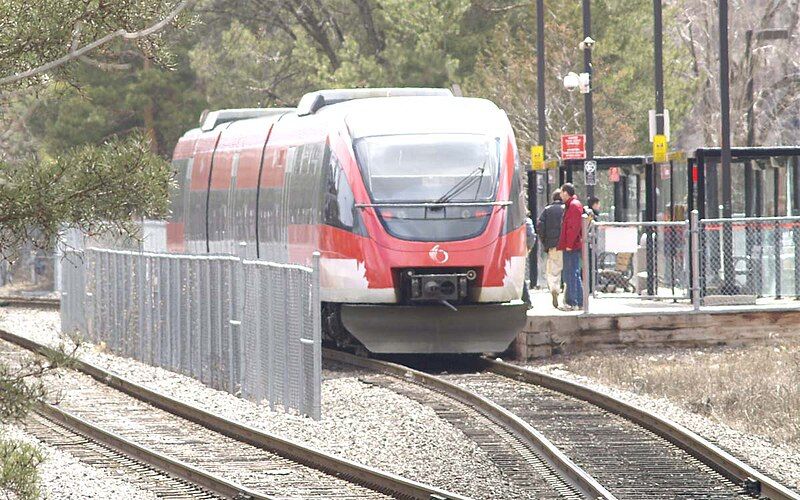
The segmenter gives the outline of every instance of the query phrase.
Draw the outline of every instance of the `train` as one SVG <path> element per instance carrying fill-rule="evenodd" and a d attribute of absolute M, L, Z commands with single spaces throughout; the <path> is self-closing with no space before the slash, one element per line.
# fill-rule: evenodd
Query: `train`
<path fill-rule="evenodd" d="M 479 353 L 504 351 L 525 323 L 528 306 L 524 296 L 527 246 L 524 181 L 512 127 L 505 112 L 489 100 L 454 95 L 448 88 L 325 89 L 303 95 L 296 108 L 251 108 L 204 112 L 199 127 L 186 132 L 176 144 L 172 162 L 178 180 L 171 196 L 171 216 L 166 226 L 169 252 L 235 254 L 244 258 L 311 265 L 313 252 L 319 252 L 319 278 L 326 340 L 345 346 L 348 342 L 374 353 Z"/>

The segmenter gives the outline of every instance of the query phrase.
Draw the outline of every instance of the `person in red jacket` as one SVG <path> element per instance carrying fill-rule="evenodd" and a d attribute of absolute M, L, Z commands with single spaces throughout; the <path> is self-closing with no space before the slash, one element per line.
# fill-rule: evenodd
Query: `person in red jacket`
<path fill-rule="evenodd" d="M 564 278 L 566 287 L 565 298 L 565 309 L 569 310 L 583 307 L 583 292 L 581 278 L 582 225 L 583 205 L 576 195 L 574 186 L 570 183 L 565 183 L 561 188 L 561 195 L 565 208 L 559 241 L 557 248 L 563 252 L 563 260 Z"/>

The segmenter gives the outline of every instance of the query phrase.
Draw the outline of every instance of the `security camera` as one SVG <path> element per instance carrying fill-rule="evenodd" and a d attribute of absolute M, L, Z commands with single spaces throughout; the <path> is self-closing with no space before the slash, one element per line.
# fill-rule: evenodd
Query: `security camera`
<path fill-rule="evenodd" d="M 592 50 L 596 43 L 596 41 L 590 37 L 586 37 L 584 40 L 579 43 L 579 48 L 583 50 L 586 49 Z"/>
<path fill-rule="evenodd" d="M 565 89 L 571 92 L 579 88 L 580 84 L 581 84 L 579 75 L 574 72 L 569 72 L 563 79 L 563 84 Z"/>

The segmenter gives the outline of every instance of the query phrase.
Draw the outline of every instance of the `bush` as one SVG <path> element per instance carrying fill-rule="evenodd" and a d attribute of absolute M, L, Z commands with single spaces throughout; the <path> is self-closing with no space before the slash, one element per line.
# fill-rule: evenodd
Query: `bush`
<path fill-rule="evenodd" d="M 36 469 L 43 459 L 43 455 L 35 446 L 25 443 L 0 438 L 0 491 L 12 492 L 20 500 L 26 500 L 39 498 L 39 477 Z"/>

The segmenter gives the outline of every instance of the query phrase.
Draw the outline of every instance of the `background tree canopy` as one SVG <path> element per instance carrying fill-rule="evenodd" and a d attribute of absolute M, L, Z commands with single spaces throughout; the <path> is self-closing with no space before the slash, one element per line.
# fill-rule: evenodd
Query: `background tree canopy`
<path fill-rule="evenodd" d="M 24 155 L 53 156 L 84 144 L 100 144 L 109 138 L 143 131 L 154 153 L 168 158 L 179 134 L 194 125 L 203 108 L 293 106 L 303 93 L 320 88 L 382 86 L 461 86 L 465 95 L 491 98 L 508 111 L 524 156 L 536 133 L 536 79 L 535 14 L 532 2 L 493 0 L 198 0 L 192 7 L 192 17 L 178 17 L 175 28 L 138 41 L 115 40 L 86 57 L 33 79 L 37 93 L 4 104 L 5 123 L 15 129 L 0 133 L 0 146 L 7 158 Z M 594 0 L 592 34 L 598 41 L 594 54 L 596 154 L 640 154 L 648 151 L 647 110 L 653 107 L 652 0 Z M 718 102 L 715 77 L 715 8 L 711 0 L 675 0 L 665 5 L 665 37 L 666 103 L 671 112 L 674 146 L 690 148 L 717 142 Z M 5 73 L 27 69 L 41 61 L 59 56 L 74 40 L 77 25 L 80 40 L 92 40 L 113 29 L 138 30 L 179 3 L 175 0 L 125 0 L 111 12 L 100 2 L 37 2 L 33 12 L 23 11 L 24 2 L 14 0 L 4 5 L 0 60 Z M 731 24 L 733 119 L 741 124 L 747 108 L 741 97 L 753 60 L 781 68 L 775 75 L 756 77 L 761 144 L 798 142 L 799 124 L 783 123 L 784 132 L 772 132 L 776 113 L 798 115 L 798 62 L 786 55 L 798 52 L 799 37 L 774 43 L 744 60 L 743 30 L 782 25 L 796 35 L 800 0 L 731 0 Z M 560 80 L 567 72 L 582 70 L 582 55 L 576 44 L 582 37 L 580 2 L 546 2 L 548 152 L 556 152 L 559 134 L 583 130 L 582 95 L 563 91 Z M 735 127 L 734 144 L 742 144 L 742 132 Z M 34 26 L 39 18 L 48 22 Z"/>

